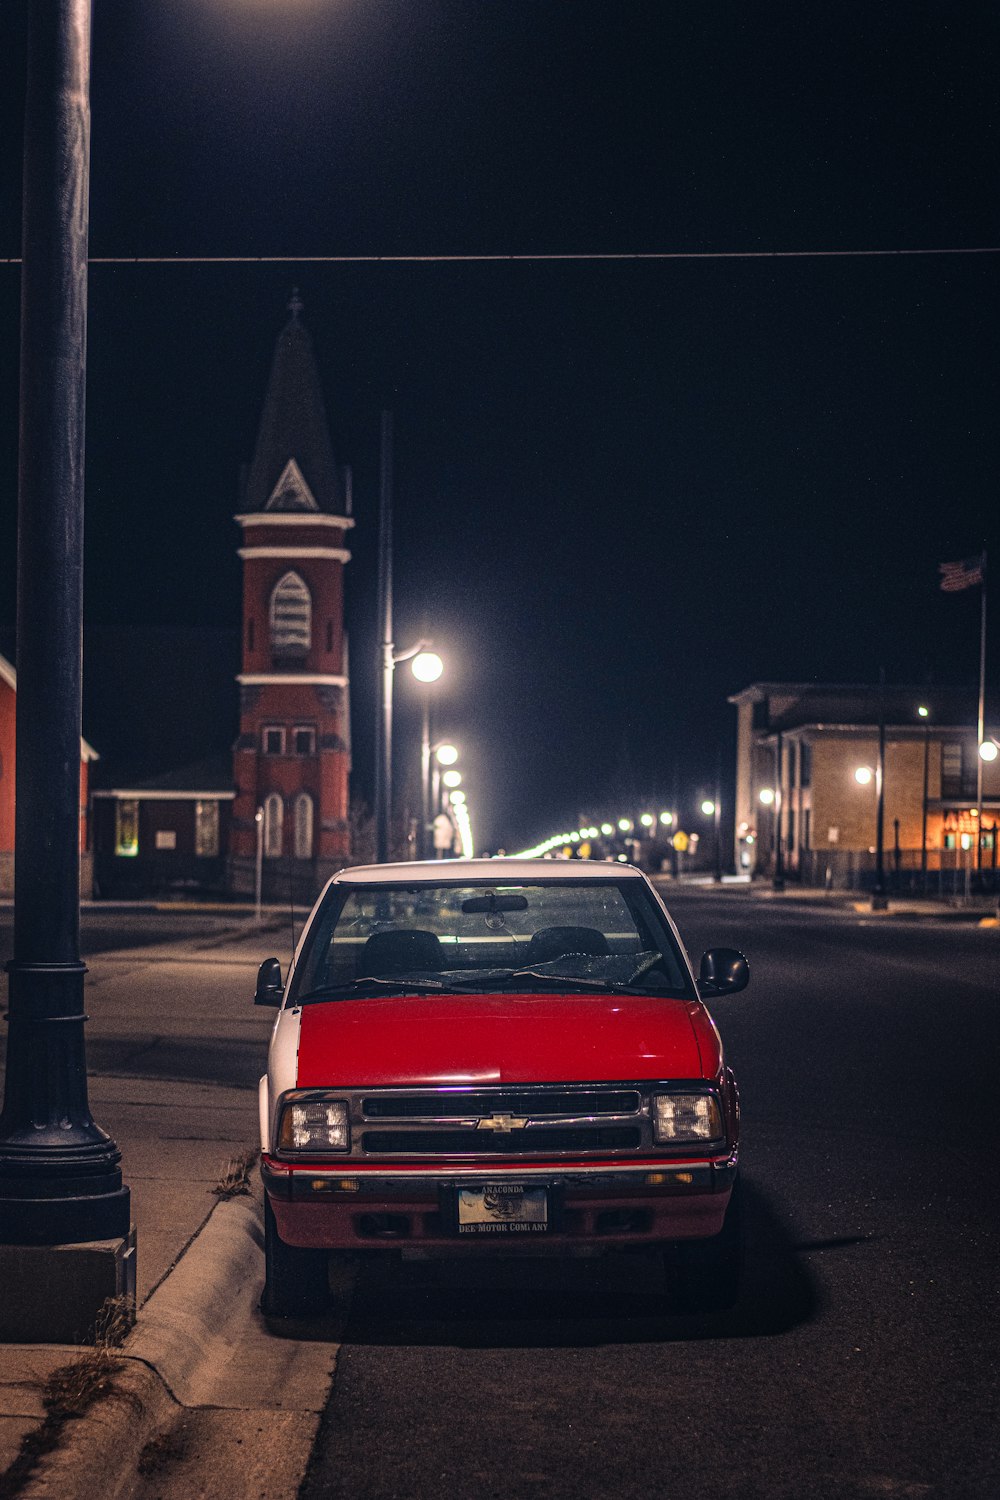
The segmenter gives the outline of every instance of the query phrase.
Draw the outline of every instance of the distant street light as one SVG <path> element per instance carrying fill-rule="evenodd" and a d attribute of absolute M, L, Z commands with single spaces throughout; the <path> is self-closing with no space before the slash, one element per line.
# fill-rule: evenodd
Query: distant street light
<path fill-rule="evenodd" d="M 991 738 L 983 742 L 979 747 L 979 755 L 984 762 L 995 762 L 1000 752 L 997 742 Z"/>
<path fill-rule="evenodd" d="M 644 828 L 648 828 L 652 827 L 655 821 L 653 815 L 649 813 L 643 813 L 640 817 L 640 822 Z"/>
<path fill-rule="evenodd" d="M 423 694 L 422 709 L 421 763 L 421 814 L 417 850 L 418 858 L 429 858 L 431 842 L 431 693 L 427 691 Z M 416 680 L 427 687 L 439 680 L 444 670 L 442 658 L 435 652 L 425 649 L 418 649 L 410 661 L 411 672 Z"/>
<path fill-rule="evenodd" d="M 923 767 L 922 808 L 921 860 L 921 893 L 926 896 L 927 890 L 927 837 L 929 774 L 930 710 L 926 705 L 918 705 L 917 716 L 924 721 L 924 744 Z"/>
<path fill-rule="evenodd" d="M 704 799 L 701 804 L 701 810 L 704 815 L 709 816 L 715 815 L 716 807 L 715 802 L 710 799 Z"/>
<path fill-rule="evenodd" d="M 449 793 L 449 800 L 452 806 L 458 807 L 466 803 L 466 793 L 460 789 L 456 789 Z"/>
<path fill-rule="evenodd" d="M 721 883 L 722 878 L 721 857 L 721 832 L 720 828 L 721 812 L 721 804 L 719 798 L 715 799 L 704 799 L 701 804 L 701 811 L 705 816 L 713 819 L 715 879 L 716 883 Z"/>
<path fill-rule="evenodd" d="M 871 767 L 863 765 L 856 768 L 854 774 L 854 778 L 859 785 L 866 786 L 872 783 L 875 774 Z"/>
<path fill-rule="evenodd" d="M 612 835 L 614 831 L 613 826 L 609 823 L 602 823 L 600 831 L 603 836 L 607 837 Z"/>
<path fill-rule="evenodd" d="M 444 743 L 437 746 L 435 752 L 435 757 L 440 765 L 448 767 L 453 766 L 459 757 L 459 752 L 456 747 L 448 743 Z"/>
<path fill-rule="evenodd" d="M 659 820 L 662 825 L 668 826 L 673 823 L 673 813 L 669 811 L 662 811 L 659 816 Z"/>
<path fill-rule="evenodd" d="M 766 787 L 760 790 L 759 795 L 759 800 L 761 804 L 767 807 L 771 807 L 776 801 L 774 788 Z"/>
<path fill-rule="evenodd" d="M 633 826 L 631 820 L 627 818 L 620 818 L 618 821 L 618 829 L 623 832 L 630 832 Z"/>
<path fill-rule="evenodd" d="M 443 773 L 441 778 L 444 786 L 450 789 L 454 789 L 460 786 L 462 782 L 462 776 L 460 772 L 454 769 L 449 769 Z"/>

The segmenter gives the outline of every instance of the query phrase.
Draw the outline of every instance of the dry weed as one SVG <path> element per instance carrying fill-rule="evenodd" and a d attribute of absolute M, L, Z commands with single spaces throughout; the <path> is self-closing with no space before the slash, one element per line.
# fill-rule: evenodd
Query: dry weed
<path fill-rule="evenodd" d="M 259 1154 L 257 1150 L 248 1150 L 237 1157 L 231 1158 L 212 1191 L 218 1197 L 227 1199 L 237 1196 L 249 1195 L 252 1190 L 250 1174 L 257 1161 Z"/>

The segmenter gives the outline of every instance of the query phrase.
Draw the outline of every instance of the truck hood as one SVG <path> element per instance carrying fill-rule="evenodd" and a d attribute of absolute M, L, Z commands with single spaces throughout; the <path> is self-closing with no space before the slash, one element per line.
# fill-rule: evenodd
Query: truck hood
<path fill-rule="evenodd" d="M 683 999 L 597 994 L 382 997 L 308 1004 L 302 1007 L 297 1065 L 297 1087 L 402 1087 L 698 1078 L 713 1077 L 717 1060 L 709 1058 L 706 1074 L 696 1034 L 701 1007 Z"/>

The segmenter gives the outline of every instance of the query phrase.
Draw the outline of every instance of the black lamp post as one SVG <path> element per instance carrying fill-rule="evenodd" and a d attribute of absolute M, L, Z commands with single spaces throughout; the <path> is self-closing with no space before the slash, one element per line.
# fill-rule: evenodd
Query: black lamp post
<path fill-rule="evenodd" d="M 871 910 L 876 911 L 887 910 L 888 904 L 885 882 L 884 864 L 885 758 L 886 729 L 885 722 L 885 670 L 881 667 L 879 681 L 879 702 L 878 747 L 876 769 L 876 859 L 875 880 L 871 901 Z"/>
<path fill-rule="evenodd" d="M 930 712 L 926 705 L 920 705 L 917 710 L 918 715 L 924 722 L 922 809 L 921 860 L 921 894 L 926 896 L 928 871 L 927 840 L 929 775 Z"/>
<path fill-rule="evenodd" d="M 79 950 L 81 688 L 82 674 L 82 556 L 88 229 L 90 0 L 34 0 L 30 14 L 24 158 L 20 392 L 14 955 L 9 964 L 9 1031 L 4 1102 L 0 1123 L 0 1243 L 47 1245 L 124 1238 L 130 1229 L 130 1193 L 122 1182 L 119 1148 L 91 1118 L 87 1094 L 83 998 L 85 968 Z"/>
<path fill-rule="evenodd" d="M 776 755 L 775 799 L 773 804 L 774 816 L 774 868 L 772 885 L 774 890 L 782 892 L 785 888 L 782 841 L 782 818 L 783 798 L 782 787 L 783 765 L 783 742 L 782 731 L 777 732 Z"/>

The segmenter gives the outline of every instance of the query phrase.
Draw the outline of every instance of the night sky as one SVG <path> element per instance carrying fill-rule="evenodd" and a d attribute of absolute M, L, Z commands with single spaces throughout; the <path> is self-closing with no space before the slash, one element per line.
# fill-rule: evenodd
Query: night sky
<path fill-rule="evenodd" d="M 349 603 L 356 787 L 370 796 L 376 668 L 374 578 L 379 410 L 395 412 L 397 642 L 405 647 L 427 624 L 449 666 L 435 725 L 463 746 L 476 842 L 509 847 L 670 797 L 674 775 L 688 807 L 732 760 L 734 714 L 725 697 L 755 679 L 836 680 L 976 683 L 979 592 L 939 593 L 936 564 L 990 548 L 998 564 L 998 254 L 903 257 L 237 266 L 93 266 L 90 284 L 86 595 L 88 642 L 85 733 L 110 763 L 159 744 L 162 756 L 227 747 L 236 732 L 236 692 L 203 690 L 233 671 L 240 598 L 237 474 L 251 454 L 271 357 L 292 285 L 300 288 L 323 376 L 337 458 L 354 466 L 356 522 Z M 96 0 L 93 38 L 91 256 L 412 255 L 989 249 L 1000 245 L 996 87 L 997 7 L 944 0 L 815 4 L 714 0 Z M 19 270 L 0 265 L 0 628 L 14 623 Z M 6 4 L 0 17 L 0 256 L 19 256 L 25 5 Z M 145 671 L 108 689 L 113 643 L 125 626 L 147 641 L 152 627 L 184 627 L 191 679 L 171 660 L 157 726 Z M 416 757 L 416 691 L 402 672 L 397 689 L 399 771 Z M 993 593 L 989 682 L 1000 672 L 1000 590 Z"/>

